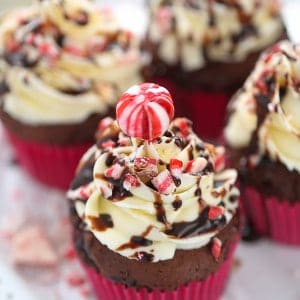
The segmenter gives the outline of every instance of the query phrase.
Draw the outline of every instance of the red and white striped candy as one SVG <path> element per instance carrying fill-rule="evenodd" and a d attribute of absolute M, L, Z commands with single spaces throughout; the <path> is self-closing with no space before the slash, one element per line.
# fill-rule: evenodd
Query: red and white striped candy
<path fill-rule="evenodd" d="M 207 160 L 202 157 L 199 157 L 194 160 L 189 160 L 186 166 L 185 172 L 190 173 L 193 175 L 198 175 L 198 173 L 202 171 L 207 165 Z"/>
<path fill-rule="evenodd" d="M 170 171 L 173 176 L 177 177 L 182 173 L 183 167 L 183 162 L 181 160 L 175 159 L 171 159 L 169 165 Z"/>
<path fill-rule="evenodd" d="M 124 185 L 123 183 L 123 185 L 125 189 L 129 191 L 133 188 L 135 188 L 139 186 L 140 184 L 136 176 L 128 173 L 128 174 L 125 175 Z"/>
<path fill-rule="evenodd" d="M 171 175 L 169 171 L 167 170 L 165 170 L 160 173 L 154 178 L 152 180 L 153 185 L 155 186 L 159 193 L 167 195 L 170 194 L 175 191 L 176 187 Z"/>
<path fill-rule="evenodd" d="M 215 238 L 212 239 L 212 243 L 211 250 L 212 254 L 216 261 L 220 258 L 222 250 L 222 244 L 221 240 L 215 237 Z"/>
<path fill-rule="evenodd" d="M 122 95 L 117 105 L 116 112 L 118 123 L 123 132 L 129 136 L 151 141 L 160 136 L 167 130 L 170 122 L 174 115 L 174 108 L 171 96 L 167 89 L 156 84 L 152 83 L 145 83 L 133 86 Z"/>
<path fill-rule="evenodd" d="M 120 179 L 121 176 L 125 168 L 126 167 L 119 165 L 121 164 L 116 163 L 109 168 L 105 170 L 104 175 L 107 177 L 112 178 L 116 180 Z"/>

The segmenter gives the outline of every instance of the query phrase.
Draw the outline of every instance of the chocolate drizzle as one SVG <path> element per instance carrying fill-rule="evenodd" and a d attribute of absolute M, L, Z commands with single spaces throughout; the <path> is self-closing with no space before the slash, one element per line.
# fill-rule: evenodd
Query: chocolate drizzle
<path fill-rule="evenodd" d="M 104 175 L 100 174 L 95 174 L 95 177 L 101 179 L 108 181 L 111 184 L 112 188 L 112 195 L 106 199 L 116 201 L 121 201 L 126 198 L 129 197 L 133 196 L 132 193 L 124 188 L 124 180 L 127 173 L 128 175 L 129 171 L 127 167 L 123 170 L 123 171 L 119 179 L 114 179 L 110 177 L 105 177 Z"/>
<path fill-rule="evenodd" d="M 152 241 L 141 236 L 132 236 L 129 243 L 124 244 L 117 248 L 117 251 L 120 251 L 128 249 L 135 249 L 141 247 L 145 247 L 150 246 L 154 243 Z"/>
<path fill-rule="evenodd" d="M 1 81 L 0 84 L 0 96 L 5 94 L 10 91 L 9 87 L 5 81 Z"/>
<path fill-rule="evenodd" d="M 109 228 L 113 228 L 114 226 L 113 221 L 110 215 L 108 214 L 100 214 L 98 217 L 90 216 L 87 218 L 90 220 L 92 229 L 98 231 L 104 231 L 108 229 Z"/>
<path fill-rule="evenodd" d="M 155 198 L 154 206 L 156 210 L 156 219 L 160 222 L 166 225 L 168 224 L 165 208 L 164 209 L 162 198 L 161 200 L 161 195 L 157 192 L 153 192 L 153 194 Z"/>
<path fill-rule="evenodd" d="M 197 219 L 191 222 L 181 222 L 172 224 L 172 228 L 164 232 L 167 234 L 178 238 L 195 237 L 205 232 L 206 233 L 219 229 L 225 225 L 226 225 L 226 221 L 225 216 L 222 216 L 222 217 L 218 219 L 212 220 L 209 219 L 208 216 L 209 207 L 206 207 L 199 215 Z"/>
<path fill-rule="evenodd" d="M 173 206 L 175 211 L 177 211 L 182 205 L 182 201 L 177 195 L 176 198 L 172 203 L 172 207 Z"/>

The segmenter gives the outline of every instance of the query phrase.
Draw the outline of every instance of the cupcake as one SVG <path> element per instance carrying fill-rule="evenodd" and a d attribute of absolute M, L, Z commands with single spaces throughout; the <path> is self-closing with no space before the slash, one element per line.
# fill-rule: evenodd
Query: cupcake
<path fill-rule="evenodd" d="M 277 44 L 265 52 L 260 58 L 256 66 L 244 85 L 233 98 L 229 106 L 228 121 L 225 130 L 225 136 L 229 151 L 229 160 L 239 171 L 245 209 L 250 222 L 258 234 L 268 236 L 279 242 L 290 244 L 300 245 L 300 139 L 300 45 L 295 45 L 287 40 Z"/>
<path fill-rule="evenodd" d="M 117 106 L 117 122 L 108 117 L 102 121 L 97 132 L 97 142 L 82 158 L 76 176 L 68 193 L 73 229 L 74 244 L 83 265 L 93 285 L 98 299 L 151 300 L 170 299 L 168 300 L 216 299 L 220 297 L 228 276 L 235 248 L 239 238 L 238 189 L 234 186 L 237 174 L 235 170 L 224 169 L 224 148 L 205 143 L 192 131 L 191 122 L 183 118 L 177 118 L 171 122 L 174 112 L 172 98 L 166 89 L 156 84 L 145 83 L 131 88 L 121 96 Z"/>
<path fill-rule="evenodd" d="M 7 13 L 2 19 L 0 25 L 0 74 L 0 117 L 6 130 L 8 138 L 13 146 L 22 165 L 35 177 L 43 182 L 56 187 L 67 188 L 74 174 L 75 168 L 81 156 L 93 143 L 94 139 L 93 135 L 101 118 L 114 114 L 114 105 L 120 94 L 133 84 L 139 82 L 140 54 L 138 40 L 129 32 L 121 29 L 110 11 L 98 8 L 88 0 L 43 0 L 32 6 Z"/>
<path fill-rule="evenodd" d="M 176 104 L 179 108 L 179 114 L 190 118 L 194 123 L 196 132 L 202 136 L 209 138 L 216 138 L 221 132 L 223 125 L 226 107 L 230 95 L 238 89 L 252 70 L 261 51 L 281 38 L 285 35 L 283 24 L 280 15 L 280 6 L 278 1 L 260 0 L 237 1 L 185 0 L 168 1 L 164 0 L 151 0 L 150 5 L 151 15 L 145 42 L 145 47 L 153 57 L 144 69 L 145 76 L 158 82 L 167 80 L 172 90 L 176 89 Z"/>

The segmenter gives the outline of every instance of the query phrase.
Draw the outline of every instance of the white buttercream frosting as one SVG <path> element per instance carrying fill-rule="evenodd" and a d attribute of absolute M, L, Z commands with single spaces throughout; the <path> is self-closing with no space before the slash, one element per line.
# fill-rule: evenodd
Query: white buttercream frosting
<path fill-rule="evenodd" d="M 80 123 L 92 114 L 96 113 L 105 114 L 111 106 L 115 104 L 120 94 L 130 86 L 140 81 L 139 71 L 140 65 L 140 54 L 138 40 L 129 32 L 121 29 L 110 11 L 97 8 L 92 2 L 85 0 L 45 0 L 27 8 L 16 10 L 6 14 L 2 19 L 0 26 L 0 51 L 2 56 L 1 71 L 9 90 L 2 98 L 4 110 L 16 120 L 30 125 L 49 124 Z"/>

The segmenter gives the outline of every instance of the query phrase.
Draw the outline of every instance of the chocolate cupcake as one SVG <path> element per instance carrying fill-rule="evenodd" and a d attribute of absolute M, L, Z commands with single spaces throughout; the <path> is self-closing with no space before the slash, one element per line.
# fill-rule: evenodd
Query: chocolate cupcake
<path fill-rule="evenodd" d="M 1 69 L 0 100 L 0 117 L 20 161 L 31 174 L 45 183 L 59 187 L 67 188 L 74 174 L 75 168 L 81 156 L 92 144 L 94 139 L 93 135 L 101 118 L 108 115 L 113 115 L 113 108 L 120 94 L 130 86 L 139 81 L 140 54 L 138 40 L 129 32 L 121 29 L 110 11 L 98 8 L 88 0 L 45 0 L 24 9 L 17 9 L 4 15 L 0 24 L 0 65 Z"/>
<path fill-rule="evenodd" d="M 230 97 L 242 84 L 254 66 L 260 52 L 277 41 L 285 35 L 284 28 L 280 14 L 280 6 L 277 0 L 273 1 L 265 0 L 232 1 L 204 0 L 177 0 L 173 1 L 159 0 L 151 0 L 150 5 L 151 12 L 149 26 L 145 42 L 145 47 L 151 53 L 152 58 L 144 71 L 147 79 L 152 78 L 159 82 L 168 80 L 168 85 L 172 90 L 176 90 L 176 101 L 182 115 L 190 118 L 194 123 L 196 132 L 205 137 L 214 138 L 218 136 L 223 126 L 226 106 Z"/>
<path fill-rule="evenodd" d="M 218 299 L 222 292 L 228 276 L 236 244 L 239 238 L 238 189 L 234 186 L 237 174 L 235 170 L 224 170 L 224 148 L 205 143 L 192 131 L 192 123 L 185 118 L 178 118 L 169 124 L 174 112 L 171 96 L 165 88 L 155 84 L 147 83 L 130 88 L 121 98 L 117 106 L 117 122 L 107 117 L 101 122 L 97 135 L 97 144 L 86 153 L 80 163 L 77 174 L 68 193 L 71 210 L 71 221 L 74 230 L 73 235 L 75 247 L 99 298 L 100 299 L 150 299 L 157 300 Z"/>
<path fill-rule="evenodd" d="M 300 137 L 300 45 L 295 45 L 288 41 L 283 41 L 266 51 L 260 58 L 254 70 L 242 88 L 234 97 L 228 108 L 229 115 L 225 132 L 226 141 L 230 149 L 229 154 L 229 159 L 232 165 L 238 169 L 242 186 L 244 204 L 250 221 L 259 234 L 266 235 L 279 242 L 300 245 Z"/>

